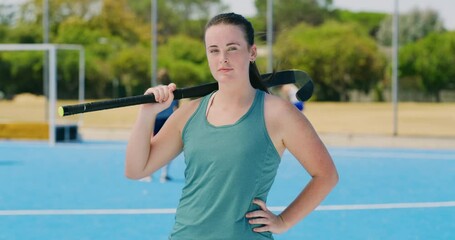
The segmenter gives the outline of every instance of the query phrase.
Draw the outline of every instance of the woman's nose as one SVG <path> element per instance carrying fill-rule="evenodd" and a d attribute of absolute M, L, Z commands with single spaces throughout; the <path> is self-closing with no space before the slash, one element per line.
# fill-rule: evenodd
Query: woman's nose
<path fill-rule="evenodd" d="M 221 58 L 221 61 L 219 62 L 224 63 L 228 63 L 229 61 L 227 55 L 228 54 L 223 54 Z"/>

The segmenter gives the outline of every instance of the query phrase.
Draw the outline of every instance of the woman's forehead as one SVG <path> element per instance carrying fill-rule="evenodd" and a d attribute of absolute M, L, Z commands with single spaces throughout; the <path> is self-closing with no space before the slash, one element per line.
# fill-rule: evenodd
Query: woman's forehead
<path fill-rule="evenodd" d="M 205 37 L 205 41 L 207 45 L 210 45 L 210 43 L 229 42 L 246 42 L 244 32 L 243 32 L 241 27 L 235 25 L 227 24 L 217 24 L 219 25 L 214 25 L 210 27 L 206 30 Z"/>

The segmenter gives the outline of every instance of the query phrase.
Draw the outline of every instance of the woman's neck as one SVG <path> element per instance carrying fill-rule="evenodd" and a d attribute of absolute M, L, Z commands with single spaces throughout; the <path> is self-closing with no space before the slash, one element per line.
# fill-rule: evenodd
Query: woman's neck
<path fill-rule="evenodd" d="M 253 100 L 255 96 L 256 90 L 249 83 L 242 86 L 236 86 L 225 84 L 220 84 L 218 92 L 216 94 L 216 99 L 214 103 L 220 104 L 222 106 L 237 106 L 250 105 Z"/>

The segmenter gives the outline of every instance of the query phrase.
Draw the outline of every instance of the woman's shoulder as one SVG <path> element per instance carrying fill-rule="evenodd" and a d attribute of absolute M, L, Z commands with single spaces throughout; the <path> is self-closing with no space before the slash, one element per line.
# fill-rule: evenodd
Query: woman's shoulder
<path fill-rule="evenodd" d="M 293 104 L 286 100 L 280 97 L 269 94 L 266 94 L 264 101 L 264 118 L 266 125 L 268 133 L 274 144 L 278 152 L 282 153 L 286 147 L 285 147 L 284 143 L 284 139 L 287 139 L 294 132 L 303 130 L 298 126 L 304 121 L 304 116 Z"/>
<path fill-rule="evenodd" d="M 265 97 L 264 101 L 265 109 L 269 112 L 275 114 L 286 114 L 287 112 L 295 110 L 293 104 L 291 104 L 288 100 L 281 98 L 281 97 L 270 94 L 266 94 Z"/>
<path fill-rule="evenodd" d="M 179 108 L 177 108 L 172 117 L 176 119 L 178 122 L 180 126 L 184 126 L 185 124 L 188 120 L 193 114 L 196 110 L 200 104 L 201 100 L 201 97 L 197 99 L 186 101 L 180 101 L 180 105 Z"/>
<path fill-rule="evenodd" d="M 266 121 L 280 125 L 283 124 L 287 124 L 291 122 L 298 122 L 304 120 L 305 118 L 304 114 L 300 111 L 289 101 L 278 96 L 275 96 L 271 94 L 266 94 L 264 102 L 264 114 Z"/>
<path fill-rule="evenodd" d="M 196 99 L 187 101 L 179 102 L 180 106 L 176 112 L 180 112 L 181 115 L 190 115 L 197 109 L 200 104 L 201 100 L 201 98 Z"/>

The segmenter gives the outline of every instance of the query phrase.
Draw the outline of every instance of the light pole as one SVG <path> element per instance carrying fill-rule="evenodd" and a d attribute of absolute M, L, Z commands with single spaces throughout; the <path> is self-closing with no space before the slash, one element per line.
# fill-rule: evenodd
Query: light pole
<path fill-rule="evenodd" d="M 151 9 L 151 33 L 152 31 L 151 41 L 151 86 L 156 86 L 157 84 L 157 18 L 158 20 L 157 11 L 157 0 L 152 0 Z"/>
<path fill-rule="evenodd" d="M 43 6 L 42 17 L 43 39 L 43 43 L 45 44 L 49 43 L 49 0 L 43 0 L 42 4 Z M 43 64 L 43 93 L 45 97 L 47 101 L 49 97 L 49 51 L 44 51 Z M 48 108 L 46 106 L 46 116 L 48 116 L 47 112 Z"/>
<path fill-rule="evenodd" d="M 392 57 L 392 93 L 393 115 L 393 135 L 396 136 L 398 135 L 398 78 L 398 51 L 399 45 L 398 41 L 399 29 L 399 19 L 398 4 L 399 0 L 395 0 L 394 12 L 393 19 L 393 35 L 392 44 L 393 48 Z"/>
<path fill-rule="evenodd" d="M 267 72 L 272 72 L 273 70 L 273 0 L 267 0 L 267 40 L 268 58 Z"/>
<path fill-rule="evenodd" d="M 42 21 L 43 27 L 43 43 L 49 43 L 49 0 L 43 0 L 43 17 Z"/>

